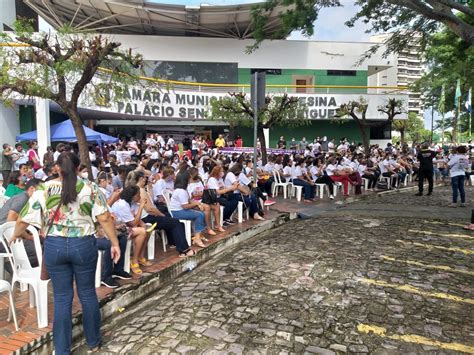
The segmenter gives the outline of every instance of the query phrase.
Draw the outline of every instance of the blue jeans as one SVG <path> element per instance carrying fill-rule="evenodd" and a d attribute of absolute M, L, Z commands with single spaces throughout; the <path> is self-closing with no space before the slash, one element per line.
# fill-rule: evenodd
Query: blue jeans
<path fill-rule="evenodd" d="M 249 213 L 252 218 L 258 211 L 258 207 L 256 198 L 253 195 L 249 196 L 244 195 L 240 193 L 232 193 L 229 198 L 229 200 L 234 201 L 241 201 L 243 202 L 245 206 L 244 207 L 249 209 Z"/>
<path fill-rule="evenodd" d="M 465 194 L 464 185 L 465 175 L 461 175 L 457 176 L 451 177 L 452 195 L 452 199 L 453 203 L 457 203 L 458 193 L 458 189 L 461 197 L 461 203 L 465 203 Z"/>
<path fill-rule="evenodd" d="M 205 216 L 204 212 L 190 209 L 182 209 L 184 210 L 175 211 L 171 211 L 172 214 L 174 218 L 194 221 L 195 224 L 194 229 L 196 233 L 199 233 L 203 231 L 206 227 Z"/>
<path fill-rule="evenodd" d="M 301 186 L 303 187 L 304 199 L 307 200 L 313 199 L 315 196 L 315 194 L 316 186 L 312 185 L 306 181 L 301 179 L 293 179 L 293 184 L 296 186 Z"/>
<path fill-rule="evenodd" d="M 95 237 L 90 236 L 71 238 L 48 236 L 44 243 L 44 261 L 50 276 L 53 288 L 54 302 L 53 340 L 56 354 L 70 354 L 72 338 L 72 303 L 74 294 L 73 281 L 75 279 L 77 291 L 82 307 L 82 317 L 85 337 L 89 347 L 95 347 L 101 344 L 100 326 L 101 319 L 98 300 L 95 289 L 95 273 L 98 254 Z"/>
<path fill-rule="evenodd" d="M 113 273 L 119 272 L 124 270 L 125 253 L 126 249 L 128 235 L 124 233 L 120 233 L 117 235 L 121 254 L 120 258 L 117 263 L 118 264 L 113 265 L 113 261 L 111 257 L 111 243 L 109 239 L 105 238 L 97 238 L 96 243 L 98 250 L 103 251 L 102 265 L 101 280 L 103 281 L 111 277 Z"/>

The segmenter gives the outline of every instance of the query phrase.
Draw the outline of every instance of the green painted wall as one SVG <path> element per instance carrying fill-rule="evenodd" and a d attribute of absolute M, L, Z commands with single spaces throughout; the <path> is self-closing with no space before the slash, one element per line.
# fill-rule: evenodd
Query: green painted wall
<path fill-rule="evenodd" d="M 294 85 L 295 83 L 293 76 L 298 75 L 313 76 L 313 85 L 333 85 L 356 86 L 367 86 L 367 71 L 356 71 L 356 76 L 327 76 L 327 70 L 317 70 L 295 69 L 290 70 L 282 70 L 281 75 L 266 75 L 266 83 L 269 85 L 275 84 L 284 85 Z M 238 68 L 238 82 L 241 84 L 249 84 L 251 79 L 251 70 L 247 68 Z M 331 88 L 329 92 L 334 93 L 340 92 L 349 93 L 347 88 L 341 89 L 337 89 Z M 350 89 L 351 93 L 365 93 L 368 91 L 365 89 Z M 314 93 L 326 93 L 328 89 L 315 89 Z"/>
<path fill-rule="evenodd" d="M 36 130 L 36 126 L 35 111 L 34 106 L 30 106 L 20 105 L 19 108 L 20 131 L 20 133 L 24 133 Z"/>
<path fill-rule="evenodd" d="M 334 138 L 337 142 L 341 137 L 347 137 L 349 141 L 362 142 L 360 132 L 356 125 L 352 120 L 342 124 L 334 123 L 328 120 L 314 120 L 308 125 L 289 129 L 284 127 L 275 127 L 270 130 L 269 137 L 270 141 L 269 148 L 275 148 L 280 136 L 284 136 L 288 143 L 294 137 L 296 141 L 300 141 L 302 137 L 306 137 L 306 141 L 313 141 L 314 138 L 327 136 L 329 140 Z M 245 147 L 253 146 L 253 130 L 250 128 L 243 128 L 238 129 L 238 133 L 242 136 Z"/>

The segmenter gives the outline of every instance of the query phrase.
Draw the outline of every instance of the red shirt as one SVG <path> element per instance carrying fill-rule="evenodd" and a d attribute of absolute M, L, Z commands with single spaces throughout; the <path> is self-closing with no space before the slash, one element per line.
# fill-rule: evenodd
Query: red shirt
<path fill-rule="evenodd" d="M 239 148 L 243 146 L 243 142 L 242 138 L 239 138 L 235 140 L 235 147 L 239 147 Z"/>

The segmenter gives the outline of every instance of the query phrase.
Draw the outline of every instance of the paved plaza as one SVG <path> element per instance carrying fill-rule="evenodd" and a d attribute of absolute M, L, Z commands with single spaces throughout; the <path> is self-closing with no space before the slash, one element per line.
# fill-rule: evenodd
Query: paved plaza
<path fill-rule="evenodd" d="M 413 191 L 369 197 L 311 219 L 296 220 L 274 229 L 196 269 L 128 311 L 130 317 L 106 331 L 103 352 L 143 354 L 160 353 L 218 354 L 223 353 L 265 354 L 310 353 L 323 354 L 346 353 L 399 354 L 429 353 L 434 354 L 474 353 L 474 233 L 462 230 L 462 226 L 469 221 L 472 206 L 465 208 L 449 208 L 450 188 L 437 188 L 433 197 L 415 197 Z M 474 192 L 470 187 L 467 196 Z"/>

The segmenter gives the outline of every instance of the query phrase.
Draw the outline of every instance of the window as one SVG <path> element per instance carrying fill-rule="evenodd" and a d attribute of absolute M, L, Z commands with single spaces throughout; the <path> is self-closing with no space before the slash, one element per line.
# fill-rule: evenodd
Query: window
<path fill-rule="evenodd" d="M 146 61 L 145 67 L 145 71 L 148 76 L 159 78 L 179 81 L 213 83 L 237 83 L 238 79 L 238 67 L 237 63 L 221 63 L 199 62 L 183 62 L 161 61 Z"/>
<path fill-rule="evenodd" d="M 391 139 L 391 126 L 390 122 L 380 122 L 380 125 L 378 125 L 370 127 L 370 139 Z"/>
<path fill-rule="evenodd" d="M 281 69 L 251 69 L 251 74 L 254 74 L 256 72 L 264 72 L 268 75 L 281 75 Z"/>
<path fill-rule="evenodd" d="M 330 76 L 356 76 L 356 71 L 354 70 L 327 70 L 327 75 Z"/>

